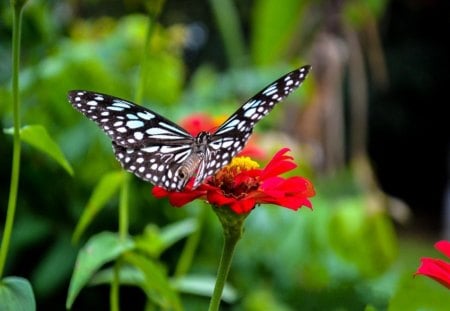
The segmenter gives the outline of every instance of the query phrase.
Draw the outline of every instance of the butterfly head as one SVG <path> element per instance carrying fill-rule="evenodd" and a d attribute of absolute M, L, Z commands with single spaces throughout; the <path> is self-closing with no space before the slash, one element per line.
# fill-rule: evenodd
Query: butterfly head
<path fill-rule="evenodd" d="M 196 143 L 199 144 L 208 144 L 211 140 L 211 133 L 204 131 L 200 131 L 202 132 L 199 132 L 195 139 Z"/>

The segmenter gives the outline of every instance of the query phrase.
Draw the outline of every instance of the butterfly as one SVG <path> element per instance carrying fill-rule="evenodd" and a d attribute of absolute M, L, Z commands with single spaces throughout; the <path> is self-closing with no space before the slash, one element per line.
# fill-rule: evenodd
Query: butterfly
<path fill-rule="evenodd" d="M 182 191 L 191 178 L 195 178 L 192 188 L 196 188 L 206 179 L 231 162 L 231 159 L 243 149 L 253 130 L 255 124 L 272 110 L 275 105 L 287 96 L 303 82 L 312 66 L 306 65 L 283 76 L 266 87 L 247 101 L 233 114 L 213 133 L 203 131 L 194 137 L 184 129 L 173 122 L 153 111 L 120 98 L 105 94 L 83 90 L 73 90 L 68 93 L 68 99 L 74 108 L 99 125 L 112 141 L 114 153 L 123 168 L 133 173 L 138 177 L 155 185 L 170 191 Z"/>

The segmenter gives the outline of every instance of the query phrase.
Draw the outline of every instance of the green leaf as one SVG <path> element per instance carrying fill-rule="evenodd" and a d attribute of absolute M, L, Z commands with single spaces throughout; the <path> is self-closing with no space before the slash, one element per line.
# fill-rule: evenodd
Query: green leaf
<path fill-rule="evenodd" d="M 165 269 L 160 265 L 159 265 L 145 257 L 138 254 L 129 252 L 123 255 L 124 261 L 132 265 L 144 273 L 145 279 L 141 287 L 146 294 L 149 300 L 160 306 L 164 310 L 182 310 L 181 304 L 178 295 L 169 282 Z"/>
<path fill-rule="evenodd" d="M 144 233 L 135 239 L 137 248 L 146 252 L 150 257 L 159 257 L 160 254 L 177 242 L 195 231 L 197 227 L 196 219 L 189 219 L 168 225 L 161 229 L 152 224 L 145 227 Z"/>
<path fill-rule="evenodd" d="M 414 270 L 408 270 L 401 278 L 396 291 L 392 297 L 387 310 L 391 311 L 398 310 L 416 310 L 439 311 L 444 311 L 449 310 L 450 302 L 450 294 L 447 288 L 435 281 L 426 277 L 420 276 L 413 277 Z"/>
<path fill-rule="evenodd" d="M 260 0 L 255 2 L 253 10 L 252 23 L 251 29 L 253 29 L 251 47 L 251 52 L 254 62 L 259 65 L 268 64 L 284 59 L 283 55 L 292 43 L 294 41 L 301 44 L 302 37 L 297 32 L 299 28 L 299 21 L 304 20 L 305 9 L 308 4 L 308 1 L 290 0 L 285 0 L 281 6 L 279 0 Z"/>
<path fill-rule="evenodd" d="M 103 175 L 99 182 L 96 186 L 88 202 L 86 207 L 83 212 L 73 234 L 72 242 L 76 243 L 87 227 L 92 221 L 97 214 L 104 206 L 118 191 L 124 180 L 126 172 L 122 171 L 115 171 Z"/>
<path fill-rule="evenodd" d="M 103 232 L 92 237 L 80 251 L 78 255 L 73 274 L 71 280 L 66 304 L 66 308 L 70 308 L 78 294 L 91 278 L 96 271 L 104 264 L 113 260 L 124 253 L 130 250 L 135 246 L 131 239 L 120 239 L 117 234 L 109 232 Z"/>
<path fill-rule="evenodd" d="M 51 245 L 48 246 L 45 252 L 41 257 L 39 261 L 35 262 L 32 275 L 30 279 L 34 287 L 35 293 L 37 297 L 44 296 L 49 296 L 62 286 L 66 286 L 67 277 L 71 272 L 73 268 L 73 263 L 76 257 L 76 250 L 70 243 L 70 237 L 69 232 L 64 231 L 59 233 Z"/>
<path fill-rule="evenodd" d="M 145 277 L 142 271 L 133 266 L 127 265 L 120 265 L 119 276 L 120 284 L 130 286 L 142 287 L 145 282 Z M 114 278 L 115 273 L 114 268 L 107 268 L 100 271 L 93 276 L 89 284 L 91 285 L 95 285 L 110 284 Z"/>
<path fill-rule="evenodd" d="M 197 227 L 197 223 L 196 220 L 191 218 L 168 225 L 162 228 L 161 232 L 162 238 L 164 242 L 166 248 L 168 248 L 183 238 L 187 237 L 187 236 L 195 231 Z"/>
<path fill-rule="evenodd" d="M 202 296 L 211 297 L 212 295 L 216 280 L 215 277 L 209 276 L 199 276 L 189 275 L 179 278 L 175 279 L 172 283 L 179 291 L 185 293 L 198 295 Z M 238 297 L 236 290 L 228 284 L 226 284 L 223 291 L 222 296 L 222 300 L 228 303 L 232 303 L 236 301 Z"/>
<path fill-rule="evenodd" d="M 352 196 L 335 201 L 335 208 L 330 220 L 330 239 L 332 247 L 340 257 L 356 265 L 360 273 L 365 276 L 371 277 L 378 276 L 389 268 L 395 260 L 397 256 L 397 251 L 396 238 L 391 219 L 380 209 L 375 212 L 365 208 L 370 197 L 366 196 Z"/>
<path fill-rule="evenodd" d="M 70 164 L 67 160 L 59 147 L 56 143 L 50 136 L 44 126 L 40 125 L 28 125 L 20 128 L 20 134 L 21 140 L 29 144 L 44 153 L 45 153 L 53 159 L 65 169 L 70 175 L 74 174 L 73 170 Z M 8 134 L 13 134 L 13 128 L 4 129 L 4 132 Z"/>
<path fill-rule="evenodd" d="M 30 284 L 26 279 L 19 277 L 6 277 L 0 281 L 0 311 L 31 311 L 36 310 L 36 305 L 34 296 L 32 288 Z"/>

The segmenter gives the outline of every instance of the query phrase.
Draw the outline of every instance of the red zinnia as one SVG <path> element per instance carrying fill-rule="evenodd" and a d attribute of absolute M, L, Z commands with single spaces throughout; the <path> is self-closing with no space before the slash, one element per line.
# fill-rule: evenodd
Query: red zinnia
<path fill-rule="evenodd" d="M 279 175 L 294 169 L 296 165 L 293 161 L 293 157 L 285 155 L 290 149 L 284 148 L 276 153 L 272 160 L 262 169 L 258 169 L 258 164 L 247 157 L 237 157 L 227 166 L 223 168 L 214 176 L 201 185 L 197 189 L 192 189 L 192 181 L 188 183 L 185 189 L 180 192 L 171 192 L 159 187 L 154 187 L 152 191 L 153 195 L 159 198 L 168 196 L 171 204 L 177 207 L 179 207 L 197 198 L 202 198 L 207 200 L 211 204 L 218 207 L 223 206 L 228 206 L 235 212 L 239 214 L 250 212 L 257 204 L 266 203 L 279 205 L 290 209 L 297 210 L 302 206 L 306 206 L 312 208 L 309 198 L 314 196 L 315 192 L 312 183 L 308 180 L 304 178 L 296 176 L 287 178 L 280 177 Z"/>
<path fill-rule="evenodd" d="M 419 274 L 427 276 L 437 281 L 443 285 L 450 289 L 450 263 L 439 259 L 429 258 L 421 258 L 421 264 L 415 274 L 415 275 Z M 441 252 L 445 255 L 450 258 L 450 241 L 441 240 L 435 244 L 435 248 Z"/>

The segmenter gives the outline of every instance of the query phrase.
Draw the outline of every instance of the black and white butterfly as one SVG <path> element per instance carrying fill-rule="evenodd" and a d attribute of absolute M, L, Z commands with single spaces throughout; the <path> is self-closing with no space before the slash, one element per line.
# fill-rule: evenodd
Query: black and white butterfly
<path fill-rule="evenodd" d="M 213 133 L 200 132 L 195 138 L 184 129 L 173 122 L 150 110 L 125 100 L 101 93 L 79 90 L 70 91 L 67 96 L 71 104 L 79 111 L 98 124 L 111 139 L 116 157 L 124 168 L 144 180 L 170 191 L 182 191 L 191 178 L 195 177 L 193 188 L 197 187 L 207 178 L 229 163 L 234 156 L 243 149 L 253 130 L 254 124 L 270 112 L 275 105 L 288 95 L 304 81 L 311 67 L 307 65 L 285 75 L 269 85 L 246 102 L 233 114 Z"/>

